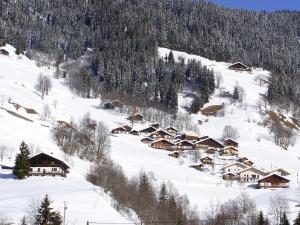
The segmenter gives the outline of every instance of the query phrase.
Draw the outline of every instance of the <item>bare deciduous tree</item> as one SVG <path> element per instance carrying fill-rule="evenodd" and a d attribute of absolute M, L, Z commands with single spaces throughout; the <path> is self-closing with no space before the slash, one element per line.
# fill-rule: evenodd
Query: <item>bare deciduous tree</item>
<path fill-rule="evenodd" d="M 220 88 L 220 86 L 224 80 L 222 74 L 220 72 L 216 72 L 215 74 L 216 88 Z"/>
<path fill-rule="evenodd" d="M 223 133 L 222 138 L 225 139 L 229 138 L 237 140 L 239 137 L 238 131 L 237 128 L 235 128 L 230 125 L 226 125 L 223 130 Z"/>
<path fill-rule="evenodd" d="M 288 212 L 289 208 L 287 200 L 285 199 L 281 196 L 273 196 L 270 200 L 270 210 L 269 208 L 270 213 L 273 217 L 273 223 L 271 224 L 278 225 L 280 224 L 281 217 L 282 219 L 283 214 Z"/>
<path fill-rule="evenodd" d="M 42 114 L 42 118 L 41 119 L 45 121 L 49 119 L 51 115 L 51 110 L 48 104 L 45 104 L 43 108 Z"/>
<path fill-rule="evenodd" d="M 44 99 L 44 96 L 49 94 L 50 89 L 51 91 L 52 85 L 52 81 L 50 77 L 49 79 L 49 77 L 42 74 L 39 74 L 37 81 L 35 85 L 36 90 L 40 92 L 42 99 Z"/>

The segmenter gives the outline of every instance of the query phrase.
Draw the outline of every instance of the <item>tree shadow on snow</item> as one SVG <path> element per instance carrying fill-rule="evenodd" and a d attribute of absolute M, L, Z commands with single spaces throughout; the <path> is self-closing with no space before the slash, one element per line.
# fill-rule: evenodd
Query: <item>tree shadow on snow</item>
<path fill-rule="evenodd" d="M 16 176 L 11 173 L 7 174 L 0 174 L 0 179 L 16 179 Z"/>

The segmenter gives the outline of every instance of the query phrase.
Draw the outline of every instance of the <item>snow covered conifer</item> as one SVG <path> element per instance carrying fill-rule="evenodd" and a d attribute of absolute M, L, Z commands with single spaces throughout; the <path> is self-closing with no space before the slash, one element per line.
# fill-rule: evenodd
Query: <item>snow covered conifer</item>
<path fill-rule="evenodd" d="M 297 217 L 294 221 L 294 224 L 292 225 L 300 225 L 300 212 Z"/>
<path fill-rule="evenodd" d="M 30 168 L 30 161 L 29 156 L 30 158 L 30 153 L 28 145 L 23 141 L 20 146 L 20 152 L 16 157 L 15 162 L 15 166 L 13 172 L 14 175 L 18 177 L 16 178 L 23 179 L 29 174 Z"/>
<path fill-rule="evenodd" d="M 287 218 L 286 213 L 283 213 L 283 214 L 280 220 L 280 225 L 289 225 L 289 222 Z"/>
<path fill-rule="evenodd" d="M 235 100 L 239 100 L 239 91 L 237 86 L 235 86 L 233 93 L 233 99 Z"/>
<path fill-rule="evenodd" d="M 52 203 L 48 196 L 47 194 L 43 199 L 39 208 L 36 216 L 34 225 L 60 225 L 62 224 L 62 220 L 61 216 L 59 212 L 53 211 L 53 207 L 52 209 L 50 205 Z"/>

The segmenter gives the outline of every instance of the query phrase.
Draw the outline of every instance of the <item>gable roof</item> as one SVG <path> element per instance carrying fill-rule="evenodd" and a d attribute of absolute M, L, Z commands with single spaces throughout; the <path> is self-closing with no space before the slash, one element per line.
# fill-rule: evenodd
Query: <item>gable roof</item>
<path fill-rule="evenodd" d="M 234 62 L 236 63 L 232 63 L 228 68 L 235 67 L 233 66 L 239 65 L 247 69 L 248 68 L 250 68 L 244 64 L 240 62 Z"/>
<path fill-rule="evenodd" d="M 142 138 L 141 141 L 146 140 L 154 141 L 153 140 L 153 139 L 149 137 L 144 137 L 146 138 Z"/>
<path fill-rule="evenodd" d="M 235 140 L 230 138 L 228 138 L 224 140 L 225 142 L 230 141 L 234 142 L 234 143 L 238 144 L 240 143 Z"/>
<path fill-rule="evenodd" d="M 232 146 L 227 146 L 222 149 L 220 150 L 222 151 L 230 148 L 236 151 L 240 151 L 238 149 Z"/>
<path fill-rule="evenodd" d="M 272 174 L 269 174 L 265 176 L 258 180 L 258 182 L 262 181 L 270 177 L 275 176 L 278 178 L 287 182 L 291 181 L 290 180 L 282 176 L 275 173 L 270 173 Z"/>
<path fill-rule="evenodd" d="M 195 142 L 195 144 L 198 144 L 205 141 L 210 140 L 218 144 L 219 144 L 219 145 L 224 147 L 224 145 L 220 142 L 210 137 L 205 138 L 201 137 L 204 139 L 201 139 Z"/>
<path fill-rule="evenodd" d="M 287 170 L 280 168 L 276 168 L 268 172 L 270 174 L 278 172 L 282 173 L 286 173 L 286 174 L 290 175 L 290 171 L 289 173 Z"/>
<path fill-rule="evenodd" d="M 127 130 L 125 127 L 121 126 L 118 127 L 113 129 L 112 131 L 120 129 L 124 131 L 128 131 Z"/>
<path fill-rule="evenodd" d="M 176 145 L 180 144 L 185 143 L 189 145 L 194 146 L 194 144 L 189 141 L 185 140 L 180 140 L 174 143 Z"/>
<path fill-rule="evenodd" d="M 208 156 L 205 156 L 200 159 L 201 160 L 206 159 L 210 159 L 212 160 L 214 159 Z"/>
<path fill-rule="evenodd" d="M 245 169 L 238 172 L 236 173 L 239 174 L 240 174 L 249 170 L 250 170 L 258 174 L 262 174 L 264 177 L 266 174 L 267 173 L 254 167 L 249 167 Z"/>
<path fill-rule="evenodd" d="M 149 136 L 150 136 L 156 133 L 162 133 L 166 135 L 173 136 L 172 134 L 168 133 L 168 132 L 161 129 L 160 129 L 158 130 L 157 130 L 149 134 Z"/>
<path fill-rule="evenodd" d="M 164 130 L 171 129 L 175 131 L 179 131 L 177 129 L 171 126 L 166 127 Z"/>
<path fill-rule="evenodd" d="M 173 146 L 174 146 L 174 143 L 171 142 L 165 139 L 159 139 L 161 140 L 157 140 L 151 143 L 151 145 L 156 143 L 161 142 L 167 143 Z"/>
<path fill-rule="evenodd" d="M 238 166 L 242 168 L 248 168 L 248 166 L 242 163 L 238 162 L 233 162 L 235 163 L 231 163 L 226 165 L 221 168 L 222 169 L 223 169 L 233 166 Z"/>
<path fill-rule="evenodd" d="M 30 160 L 36 158 L 37 158 L 43 155 L 47 157 L 51 158 L 58 161 L 65 166 L 65 167 L 70 168 L 70 167 L 64 160 L 60 159 L 59 158 L 49 154 L 42 152 L 40 153 L 39 153 L 31 157 L 30 156 Z"/>
<path fill-rule="evenodd" d="M 158 130 L 155 128 L 156 127 L 151 126 L 144 128 L 139 131 L 140 132 L 147 132 L 147 130 L 153 130 L 149 132 L 153 132 Z"/>

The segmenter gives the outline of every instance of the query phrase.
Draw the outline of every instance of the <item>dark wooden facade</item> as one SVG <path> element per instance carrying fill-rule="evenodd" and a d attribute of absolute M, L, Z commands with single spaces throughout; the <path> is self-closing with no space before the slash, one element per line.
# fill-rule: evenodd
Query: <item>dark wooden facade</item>
<path fill-rule="evenodd" d="M 36 176 L 41 175 L 39 176 L 49 175 L 54 176 L 58 175 L 61 176 L 66 177 L 66 175 L 69 171 L 69 166 L 64 162 L 50 155 L 43 153 L 41 153 L 37 155 L 30 158 L 30 175 L 32 176 Z"/>
<path fill-rule="evenodd" d="M 149 125 L 151 126 L 149 127 L 155 127 L 153 128 L 159 129 L 160 125 L 159 123 L 154 123 Z"/>
<path fill-rule="evenodd" d="M 235 148 L 231 146 L 228 146 L 220 150 L 220 152 L 219 152 L 221 156 L 238 156 L 238 149 Z"/>
<path fill-rule="evenodd" d="M 239 146 L 239 143 L 236 141 L 232 139 L 229 138 L 224 140 L 224 144 L 227 146 L 232 146 L 236 148 Z"/>
<path fill-rule="evenodd" d="M 139 131 L 141 134 L 149 135 L 150 134 L 158 130 L 154 127 L 152 126 L 150 126 L 148 127 L 143 129 Z"/>
<path fill-rule="evenodd" d="M 173 143 L 165 139 L 162 139 L 151 143 L 151 147 L 158 149 L 171 150 L 174 145 Z"/>
<path fill-rule="evenodd" d="M 129 133 L 129 134 L 137 136 L 140 134 L 139 131 L 135 130 L 131 130 Z"/>
<path fill-rule="evenodd" d="M 164 139 L 169 140 L 173 140 L 174 138 L 174 136 L 173 136 L 167 132 L 162 130 L 157 130 L 159 131 L 156 131 L 150 134 L 149 137 L 155 140 Z"/>
<path fill-rule="evenodd" d="M 174 146 L 173 148 L 177 150 L 193 150 L 194 148 L 194 144 L 193 144 L 190 142 L 186 140 L 181 140 L 183 141 L 179 141 L 175 143 L 174 142 Z"/>
<path fill-rule="evenodd" d="M 116 128 L 111 131 L 112 134 L 126 134 L 128 132 L 126 128 L 125 130 L 125 128 L 121 126 L 121 127 Z"/>
<path fill-rule="evenodd" d="M 259 180 L 258 181 L 258 188 L 288 188 L 289 186 L 289 180 L 277 174 L 271 174 L 264 177 Z"/>
<path fill-rule="evenodd" d="M 131 121 L 132 122 L 143 122 L 144 118 L 143 120 L 143 115 L 142 115 L 138 113 L 134 114 L 128 117 L 127 119 Z"/>
<path fill-rule="evenodd" d="M 141 141 L 145 144 L 149 144 L 153 142 L 154 140 L 152 138 L 146 137 L 144 138 L 142 138 Z"/>
<path fill-rule="evenodd" d="M 206 164 L 210 165 L 214 163 L 212 158 L 207 156 L 200 159 L 200 160 L 202 164 Z"/>
<path fill-rule="evenodd" d="M 2 55 L 9 56 L 9 52 L 4 49 L 0 49 L 0 54 Z"/>
<path fill-rule="evenodd" d="M 251 68 L 247 66 L 242 63 L 238 62 L 234 63 L 227 68 L 231 70 L 242 71 L 251 71 Z"/>
<path fill-rule="evenodd" d="M 178 130 L 173 127 L 169 127 L 165 128 L 165 131 L 173 135 L 177 135 L 178 131 Z"/>
<path fill-rule="evenodd" d="M 207 138 L 205 139 L 200 140 L 196 142 L 195 143 L 196 149 L 215 148 L 218 149 L 224 148 L 224 145 L 220 143 L 212 138 Z"/>

